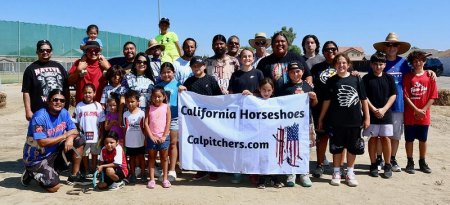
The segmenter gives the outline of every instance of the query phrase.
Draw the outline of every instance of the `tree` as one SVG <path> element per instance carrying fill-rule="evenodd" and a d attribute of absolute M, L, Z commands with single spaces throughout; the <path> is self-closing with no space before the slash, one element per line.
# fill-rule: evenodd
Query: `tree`
<path fill-rule="evenodd" d="M 293 43 L 296 37 L 296 34 L 291 26 L 288 30 L 286 26 L 283 26 L 281 29 L 281 31 L 277 31 L 273 34 L 280 32 L 282 32 L 287 38 L 288 43 L 289 47 L 288 49 L 290 53 L 291 52 L 301 55 L 302 52 L 301 51 L 300 47 L 296 46 L 298 45 L 293 45 Z"/>

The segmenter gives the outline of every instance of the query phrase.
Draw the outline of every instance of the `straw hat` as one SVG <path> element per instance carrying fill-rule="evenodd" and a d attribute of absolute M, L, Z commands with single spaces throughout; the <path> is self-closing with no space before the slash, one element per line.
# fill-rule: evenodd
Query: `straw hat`
<path fill-rule="evenodd" d="M 398 55 L 402 54 L 407 52 L 411 47 L 410 43 L 401 41 L 398 40 L 398 37 L 396 33 L 392 32 L 390 33 L 389 33 L 385 40 L 385 41 L 375 43 L 373 46 L 376 50 L 381 52 L 385 52 L 387 45 L 387 44 L 392 43 L 398 44 Z"/>
<path fill-rule="evenodd" d="M 157 39 L 152 39 L 148 42 L 148 46 L 147 50 L 148 50 L 156 46 L 160 46 L 162 51 L 166 50 L 165 49 L 165 46 L 160 44 L 155 40 Z"/>
<path fill-rule="evenodd" d="M 249 41 L 248 41 L 251 47 L 256 48 L 258 47 L 255 44 L 256 41 L 266 41 L 265 47 L 268 48 L 271 44 L 271 39 L 269 38 L 267 38 L 266 34 L 262 32 L 259 32 L 255 34 L 255 38 L 253 39 L 249 39 Z"/>

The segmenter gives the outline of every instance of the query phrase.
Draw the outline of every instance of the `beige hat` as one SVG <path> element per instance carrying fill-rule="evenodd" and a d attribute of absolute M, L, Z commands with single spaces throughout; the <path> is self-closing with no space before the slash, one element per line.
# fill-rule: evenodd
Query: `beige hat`
<path fill-rule="evenodd" d="M 256 48 L 258 47 L 255 44 L 256 41 L 263 41 L 263 39 L 266 43 L 265 46 L 266 48 L 270 46 L 271 44 L 271 39 L 269 38 L 267 38 L 266 34 L 262 32 L 259 32 L 255 34 L 255 38 L 253 39 L 249 39 L 249 41 L 248 41 L 251 47 Z"/>
<path fill-rule="evenodd" d="M 400 55 L 407 52 L 411 47 L 410 43 L 401 41 L 398 40 L 398 37 L 396 33 L 392 32 L 390 33 L 389 33 L 385 40 L 385 41 L 373 44 L 373 46 L 376 50 L 381 52 L 385 52 L 387 45 L 391 43 L 398 44 L 398 55 Z"/>
<path fill-rule="evenodd" d="M 152 39 L 148 42 L 148 46 L 147 50 L 151 49 L 151 48 L 156 46 L 160 46 L 162 51 L 166 50 L 165 49 L 165 46 L 160 44 L 155 40 L 157 39 Z"/>

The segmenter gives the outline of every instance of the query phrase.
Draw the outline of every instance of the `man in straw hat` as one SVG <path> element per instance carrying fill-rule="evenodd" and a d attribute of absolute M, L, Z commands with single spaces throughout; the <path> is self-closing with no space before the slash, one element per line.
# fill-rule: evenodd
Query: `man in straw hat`
<path fill-rule="evenodd" d="M 160 74 L 161 59 L 162 53 L 165 49 L 165 46 L 158 43 L 155 39 L 151 39 L 148 43 L 148 47 L 145 53 L 148 55 L 149 55 L 150 61 L 150 66 L 152 69 L 153 74 L 155 77 L 156 82 L 159 82 L 160 80 L 159 74 Z"/>
<path fill-rule="evenodd" d="M 391 138 L 391 147 L 392 149 L 390 162 L 392 166 L 392 171 L 396 172 L 400 172 L 401 170 L 400 166 L 399 166 L 395 157 L 398 149 L 399 141 L 403 132 L 403 114 L 404 110 L 403 87 L 403 78 L 406 74 L 411 72 L 411 68 L 409 67 L 408 63 L 404 57 L 397 56 L 405 53 L 409 50 L 411 46 L 409 42 L 400 41 L 396 33 L 392 32 L 386 36 L 385 41 L 375 43 L 373 46 L 376 50 L 382 52 L 386 54 L 386 66 L 384 72 L 390 74 L 394 77 L 397 91 L 397 97 L 394 103 L 391 108 L 392 109 L 393 127 L 394 128 L 393 135 Z M 377 159 L 377 163 L 381 164 L 381 151 L 382 150 L 378 149 Z M 433 79 L 435 79 L 435 72 L 429 72 Z M 384 115 L 385 110 L 381 110 L 382 114 Z M 382 146 L 377 146 L 380 148 Z M 378 168 L 381 169 L 381 166 Z"/>
<path fill-rule="evenodd" d="M 267 49 L 271 44 L 271 39 L 269 38 L 267 38 L 266 34 L 262 32 L 259 32 L 255 34 L 255 38 L 253 39 L 249 39 L 249 45 L 256 50 L 254 60 L 253 66 L 255 66 L 256 67 L 261 59 L 269 55 L 269 53 L 267 53 Z"/>

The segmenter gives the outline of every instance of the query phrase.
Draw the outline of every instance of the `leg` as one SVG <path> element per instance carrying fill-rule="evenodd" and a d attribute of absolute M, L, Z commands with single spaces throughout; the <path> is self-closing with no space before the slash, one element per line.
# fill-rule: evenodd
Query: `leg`
<path fill-rule="evenodd" d="M 391 156 L 395 157 L 398 149 L 399 144 L 399 140 L 395 139 L 391 139 Z"/>
<path fill-rule="evenodd" d="M 79 153 L 73 153 L 72 158 L 73 165 L 72 166 L 72 174 L 73 176 L 77 175 L 80 169 L 80 167 L 82 159 L 78 154 L 82 155 L 84 148 L 84 146 L 81 146 L 76 149 L 76 151 Z"/>
<path fill-rule="evenodd" d="M 154 181 L 155 179 L 155 175 L 154 177 L 155 171 L 155 166 L 157 151 L 155 150 L 149 150 L 148 153 L 148 165 L 150 181 Z"/>
<path fill-rule="evenodd" d="M 328 143 L 328 139 L 329 139 L 328 135 L 325 135 L 321 136 L 317 143 L 316 148 L 317 164 L 319 165 L 323 165 L 323 164 L 325 157 L 326 148 Z"/>
<path fill-rule="evenodd" d="M 110 167 L 108 168 L 106 168 L 106 175 L 114 181 L 116 182 L 117 181 L 120 179 L 118 175 L 116 173 L 114 169 L 115 168 Z"/>
<path fill-rule="evenodd" d="M 353 168 L 355 163 L 356 155 L 352 154 L 349 152 L 347 152 L 347 167 L 352 168 Z"/>
<path fill-rule="evenodd" d="M 413 158 L 413 142 L 406 142 L 405 145 L 406 153 L 408 158 Z"/>
<path fill-rule="evenodd" d="M 426 141 L 419 141 L 419 153 L 420 159 L 425 159 L 427 148 L 427 146 Z"/>
<path fill-rule="evenodd" d="M 371 164 L 375 163 L 376 159 L 377 147 L 377 138 L 379 137 L 374 136 L 372 137 L 370 137 L 368 143 L 368 150 Z"/>
<path fill-rule="evenodd" d="M 98 155 L 96 154 L 92 154 L 92 166 L 95 170 L 95 166 L 96 168 L 98 164 L 97 165 L 98 161 L 97 163 Z"/>
<path fill-rule="evenodd" d="M 169 171 L 175 171 L 176 163 L 177 165 L 178 151 L 177 147 L 178 141 L 178 130 L 171 130 L 170 133 L 170 145 L 169 149 L 170 163 Z"/>
<path fill-rule="evenodd" d="M 168 151 L 167 149 L 165 150 L 161 150 L 159 151 L 161 164 L 163 172 L 163 181 L 166 181 L 168 176 Z"/>
<path fill-rule="evenodd" d="M 390 163 L 391 149 L 391 141 L 389 137 L 385 136 L 381 137 L 380 138 L 382 146 L 382 150 L 383 156 L 385 160 L 385 164 L 392 164 Z"/>
<path fill-rule="evenodd" d="M 136 156 L 130 156 L 130 160 L 128 161 L 130 161 L 130 165 L 129 176 L 135 175 L 136 161 Z"/>

